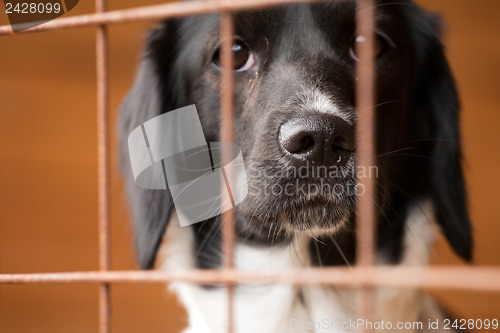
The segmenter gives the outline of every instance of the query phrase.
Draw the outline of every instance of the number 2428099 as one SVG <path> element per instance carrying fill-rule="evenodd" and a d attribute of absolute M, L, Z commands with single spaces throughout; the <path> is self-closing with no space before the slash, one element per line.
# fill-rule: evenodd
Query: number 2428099
<path fill-rule="evenodd" d="M 15 3 L 15 4 L 6 2 L 6 13 L 9 14 L 17 13 L 18 14 L 37 14 L 48 13 L 46 14 L 55 13 L 60 13 L 62 9 L 60 3 L 45 3 L 41 2 L 37 3 L 34 2 L 30 3 Z"/>

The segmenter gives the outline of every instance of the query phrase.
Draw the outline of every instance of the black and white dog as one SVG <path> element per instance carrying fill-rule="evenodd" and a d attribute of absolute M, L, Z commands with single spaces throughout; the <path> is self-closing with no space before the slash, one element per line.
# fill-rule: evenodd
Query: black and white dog
<path fill-rule="evenodd" d="M 356 168 L 356 147 L 354 133 L 356 122 L 355 85 L 356 44 L 364 41 L 355 32 L 355 0 L 339 0 L 326 3 L 242 12 L 234 14 L 233 68 L 222 68 L 219 58 L 219 16 L 215 14 L 169 20 L 152 32 L 135 84 L 123 104 L 120 115 L 121 157 L 134 224 L 137 254 L 141 268 L 152 269 L 159 251 L 163 270 L 221 267 L 220 218 L 215 218 L 183 228 L 179 225 L 168 190 L 145 190 L 136 186 L 132 177 L 126 139 L 132 130 L 147 120 L 166 112 L 191 104 L 196 105 L 207 141 L 218 141 L 220 128 L 220 83 L 222 70 L 234 71 L 234 115 L 235 141 L 241 148 L 247 164 L 248 196 L 236 209 L 236 230 L 235 267 L 245 271 L 268 272 L 311 266 L 351 265 L 355 263 L 356 191 L 349 190 L 356 181 L 354 172 L 342 176 L 310 172 L 306 176 L 293 170 Z M 377 264 L 426 265 L 432 245 L 435 225 L 439 227 L 456 253 L 470 261 L 472 244 L 461 161 L 458 96 L 440 38 L 440 19 L 407 0 L 378 0 L 376 4 L 376 102 L 376 152 Z M 235 322 L 236 332 L 342 331 L 353 331 L 352 326 L 324 327 L 332 323 L 343 323 L 356 319 L 356 293 L 348 288 L 281 284 L 240 286 L 235 290 Z M 224 332 L 226 322 L 226 290 L 221 287 L 175 283 L 171 286 L 179 295 L 189 314 L 189 327 L 185 332 Z M 390 322 L 423 322 L 443 316 L 434 302 L 420 291 L 381 288 L 376 292 L 375 319 Z M 426 325 L 398 331 L 426 331 Z"/>

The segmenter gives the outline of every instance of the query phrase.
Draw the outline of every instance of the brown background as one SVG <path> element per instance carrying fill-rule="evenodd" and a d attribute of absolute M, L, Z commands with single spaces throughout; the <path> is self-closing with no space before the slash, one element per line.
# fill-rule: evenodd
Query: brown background
<path fill-rule="evenodd" d="M 17 273 L 97 270 L 96 180 L 96 145 L 94 27 L 74 30 L 0 37 L 0 273 Z M 498 36 L 500 32 L 500 1 L 494 0 L 419 0 L 425 7 L 442 13 L 447 22 L 446 43 L 450 60 L 462 94 L 463 110 L 462 120 L 467 176 L 476 243 L 474 265 L 500 265 L 499 187 L 500 183 L 497 166 L 500 162 L 498 133 L 500 98 L 500 45 Z M 2 285 L 0 289 L 0 331 L 5 333 L 24 332 L 97 332 L 97 287 L 92 285 Z M 175 298 L 159 285 L 117 285 L 112 288 L 113 332 L 179 332 L 186 318 Z M 153 22 L 112 26 L 110 32 L 111 105 L 113 125 L 119 103 L 132 83 L 146 29 L 152 26 Z M 119 174 L 115 163 L 112 173 L 112 268 L 118 270 L 135 269 L 131 232 Z M 500 318 L 500 295 L 462 292 L 438 292 L 438 296 L 458 318 Z M 433 258 L 436 264 L 461 264 L 441 239 Z M 162 1 L 110 0 L 109 9 L 116 9 L 158 3 Z M 69 15 L 93 12 L 92 2 L 83 0 Z M 6 14 L 1 12 L 0 24 L 7 24 Z"/>

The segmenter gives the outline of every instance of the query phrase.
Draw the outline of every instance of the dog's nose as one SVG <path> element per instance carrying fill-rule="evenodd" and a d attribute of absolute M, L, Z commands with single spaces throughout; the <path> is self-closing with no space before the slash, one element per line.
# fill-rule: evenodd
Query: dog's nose
<path fill-rule="evenodd" d="M 279 136 L 279 143 L 286 153 L 290 154 L 295 161 L 300 164 L 311 163 L 311 164 L 329 166 L 342 166 L 346 164 L 350 154 L 355 148 L 354 128 L 337 116 L 321 114 L 300 118 L 293 119 L 283 124 L 280 129 Z"/>

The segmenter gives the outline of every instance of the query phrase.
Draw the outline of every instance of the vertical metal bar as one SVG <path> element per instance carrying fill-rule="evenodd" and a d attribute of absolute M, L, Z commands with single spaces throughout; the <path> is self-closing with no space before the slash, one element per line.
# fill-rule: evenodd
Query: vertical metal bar
<path fill-rule="evenodd" d="M 233 142 L 233 72 L 231 69 L 233 66 L 232 50 L 233 38 L 233 21 L 231 12 L 225 10 L 221 15 L 220 30 L 221 28 L 221 63 L 222 67 L 221 90 L 221 142 Z M 233 257 L 235 237 L 234 216 L 234 211 L 230 210 L 222 215 L 223 231 L 223 241 L 224 267 L 227 269 L 234 269 Z M 234 285 L 227 283 L 228 299 L 228 307 L 227 311 L 228 321 L 228 332 L 232 333 L 234 329 L 233 324 L 233 299 Z M 222 153 L 223 164 L 226 165 L 231 161 L 231 151 L 224 149 Z M 233 174 L 231 168 L 226 168 L 227 178 L 231 181 Z"/>
<path fill-rule="evenodd" d="M 374 130 L 375 126 L 374 111 L 374 91 L 375 87 L 374 54 L 374 5 L 373 0 L 360 0 L 357 5 L 356 16 L 358 42 L 356 46 L 359 60 L 356 67 L 357 84 L 356 89 L 357 121 L 357 133 L 358 167 L 367 168 L 374 165 L 374 145 L 375 139 Z M 357 241 L 356 246 L 357 264 L 363 266 L 373 265 L 374 261 L 375 242 L 374 189 L 374 179 L 369 176 L 357 179 L 361 185 L 360 189 L 364 189 L 364 193 L 359 198 L 357 213 Z M 369 288 L 363 288 L 361 292 L 359 314 L 360 318 L 371 320 L 373 313 L 373 290 Z M 371 175 L 368 171 L 363 175 Z"/>
<path fill-rule="evenodd" d="M 110 269 L 110 196 L 109 173 L 109 118 L 108 79 L 108 61 L 107 29 L 106 25 L 98 25 L 96 33 L 96 65 L 97 87 L 97 129 L 98 173 L 98 225 L 99 259 L 99 271 L 106 271 Z M 99 287 L 99 333 L 110 333 L 110 283 L 102 283 Z M 96 0 L 95 5 L 97 14 L 106 11 L 106 0 Z"/>

